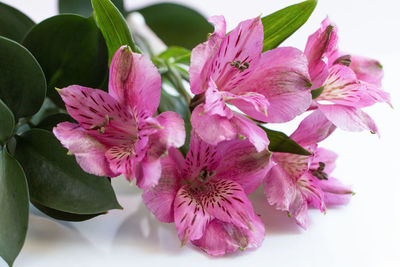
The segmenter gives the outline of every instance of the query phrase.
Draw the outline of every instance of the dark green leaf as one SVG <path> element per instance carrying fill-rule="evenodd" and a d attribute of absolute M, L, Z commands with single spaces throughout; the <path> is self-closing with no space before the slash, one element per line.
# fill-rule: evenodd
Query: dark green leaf
<path fill-rule="evenodd" d="M 21 42 L 28 31 L 33 27 L 35 23 L 28 17 L 23 13 L 16 9 L 12 7 L 0 2 L 0 35 L 8 38 L 17 42 Z"/>
<path fill-rule="evenodd" d="M 161 97 L 160 104 L 158 110 L 160 113 L 166 111 L 173 111 L 179 114 L 183 118 L 185 125 L 186 137 L 185 144 L 182 150 L 186 153 L 189 150 L 191 126 L 190 119 L 191 114 L 184 97 L 180 95 L 176 96 L 169 94 L 163 89 L 161 92 Z M 172 84 L 167 80 L 163 78 L 163 87 L 172 86 Z"/>
<path fill-rule="evenodd" d="M 4 102 L 0 99 L 0 145 L 2 145 L 10 138 L 13 133 L 15 121 L 14 123 L 14 117 L 10 109 L 6 106 Z"/>
<path fill-rule="evenodd" d="M 67 114 L 65 113 L 58 113 L 56 114 L 52 114 L 43 119 L 37 126 L 37 128 L 46 129 L 44 130 L 52 131 L 53 127 L 55 127 L 58 123 L 66 121 L 73 122 L 75 122 L 75 120 Z"/>
<path fill-rule="evenodd" d="M 270 142 L 269 146 L 269 150 L 273 152 L 278 152 L 295 154 L 304 155 L 311 155 L 311 153 L 310 152 L 306 150 L 285 134 L 281 132 L 273 130 L 268 129 L 264 127 L 260 128 L 264 129 L 267 134 L 268 138 Z"/>
<path fill-rule="evenodd" d="M 42 69 L 36 60 L 28 50 L 19 44 L 7 38 L 0 37 L 0 98 L 9 108 L 14 114 L 16 118 L 24 117 L 32 115 L 38 111 L 43 103 L 46 91 L 46 81 Z"/>
<path fill-rule="evenodd" d="M 0 221 L 0 256 L 11 266 L 18 255 L 24 243 L 28 226 L 29 208 L 29 201 L 28 188 L 24 172 L 20 165 L 8 152 L 5 146 L 0 151 L 0 208 L 1 212 Z"/>
<path fill-rule="evenodd" d="M 315 99 L 321 95 L 324 89 L 324 86 L 320 86 L 322 87 L 315 89 L 311 91 L 312 97 L 312 99 Z"/>
<path fill-rule="evenodd" d="M 265 17 L 261 18 L 264 28 L 264 32 L 263 51 L 269 50 L 275 48 L 286 39 L 291 35 L 307 21 L 314 9 L 317 3 L 317 0 L 308 0 L 303 2 L 287 7 Z"/>
<path fill-rule="evenodd" d="M 107 73 L 107 52 L 104 40 L 93 18 L 86 18 L 76 15 L 69 14 L 67 15 L 60 15 L 49 18 L 35 26 L 28 34 L 22 43 L 32 52 L 42 67 L 48 82 L 48 95 L 58 106 L 63 107 L 64 105 L 60 97 L 54 88 L 56 87 L 61 88 L 74 84 L 95 88 L 98 88 L 102 83 Z"/>
<path fill-rule="evenodd" d="M 96 214 L 92 214 L 86 215 L 69 213 L 49 208 L 40 204 L 36 202 L 32 201 L 32 204 L 39 210 L 43 213 L 52 218 L 59 220 L 76 222 L 88 220 L 100 215 L 102 215 L 105 213 Z"/>
<path fill-rule="evenodd" d="M 59 13 L 71 13 L 81 15 L 87 17 L 91 15 L 93 11 L 92 7 L 91 2 L 90 0 L 58 0 L 58 5 Z M 124 0 L 112 0 L 112 1 L 122 14 L 125 14 L 124 4 Z"/>
<path fill-rule="evenodd" d="M 34 126 L 38 124 L 45 118 L 53 114 L 61 113 L 60 112 L 64 110 L 62 109 L 57 106 L 47 97 L 46 97 L 41 108 L 40 109 L 30 120 Z"/>
<path fill-rule="evenodd" d="M 27 175 L 31 199 L 36 202 L 44 206 L 64 212 L 80 214 L 95 214 L 105 212 L 111 209 L 116 209 L 120 208 L 108 178 L 91 175 L 84 172 L 76 162 L 75 158 L 67 155 L 67 151 L 50 132 L 40 129 L 32 129 L 18 139 L 18 145 L 16 151 L 16 157 L 21 163 Z"/>
<path fill-rule="evenodd" d="M 182 5 L 171 3 L 159 3 L 136 10 L 144 16 L 146 23 L 167 46 L 172 46 L 176 45 L 191 49 L 200 43 L 206 41 L 208 33 L 213 32 L 213 28 L 209 22 L 198 12 L 188 7 Z"/>
<path fill-rule="evenodd" d="M 108 0 L 92 0 L 92 4 L 94 12 L 98 26 L 103 34 L 107 44 L 109 57 L 109 65 L 111 62 L 112 58 L 115 53 L 121 46 L 125 45 L 129 45 L 134 52 L 140 52 L 138 48 L 135 44 L 128 26 L 126 21 L 122 15 L 114 5 Z"/>

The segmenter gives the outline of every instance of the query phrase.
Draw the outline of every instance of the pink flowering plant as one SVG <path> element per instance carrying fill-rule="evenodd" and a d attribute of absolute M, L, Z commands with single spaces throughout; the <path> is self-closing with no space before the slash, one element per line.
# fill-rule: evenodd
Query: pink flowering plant
<path fill-rule="evenodd" d="M 348 204 L 353 194 L 351 187 L 334 178 L 336 153 L 319 145 L 338 128 L 347 131 L 367 130 L 379 134 L 375 121 L 361 109 L 379 102 L 390 104 L 390 95 L 382 89 L 383 66 L 376 60 L 344 52 L 338 48 L 338 27 L 327 17 L 309 37 L 305 49 L 278 46 L 307 21 L 316 5 L 316 0 L 309 0 L 293 5 L 267 16 L 247 19 L 228 32 L 224 16 L 213 16 L 207 20 L 195 11 L 177 4 L 162 3 L 131 11 L 124 10 L 123 1 L 93 0 L 85 6 L 70 5 L 73 1 L 58 1 L 61 14 L 36 24 L 23 13 L 0 2 L 0 13 L 13 18 L 0 25 L 0 147 L 0 256 L 11 266 L 23 246 L 28 225 L 29 205 L 33 205 L 42 213 L 57 220 L 82 221 L 104 214 L 113 209 L 121 209 L 111 183 L 113 178 L 121 175 L 141 188 L 144 205 L 162 223 L 173 223 L 182 246 L 189 244 L 214 257 L 262 246 L 266 231 L 264 223 L 269 219 L 259 216 L 248 196 L 261 187 L 265 195 L 264 203 L 288 214 L 303 230 L 308 227 L 308 208 L 315 208 L 324 213 L 332 206 Z M 124 17 L 133 12 L 138 12 L 144 17 L 149 27 L 168 47 L 161 53 L 155 53 L 150 42 L 134 29 L 132 34 Z M 274 124 L 292 121 L 300 115 L 304 119 L 290 136 L 272 129 Z M 163 8 L 175 16 L 164 17 L 159 13 Z M 176 24 L 186 24 L 181 28 L 175 28 Z"/>

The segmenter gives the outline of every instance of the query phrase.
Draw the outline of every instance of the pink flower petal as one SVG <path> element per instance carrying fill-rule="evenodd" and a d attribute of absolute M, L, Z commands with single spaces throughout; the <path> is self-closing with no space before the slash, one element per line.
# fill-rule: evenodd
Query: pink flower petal
<path fill-rule="evenodd" d="M 149 145 L 148 156 L 151 158 L 158 158 L 162 156 L 167 152 L 170 147 L 180 147 L 184 144 L 185 140 L 185 131 L 184 122 L 182 118 L 175 112 L 168 111 L 162 113 L 156 117 L 156 121 L 157 120 L 162 129 L 158 129 L 156 133 L 150 135 L 149 140 Z"/>
<path fill-rule="evenodd" d="M 244 191 L 248 194 L 252 193 L 259 187 L 271 165 L 270 162 L 270 151 L 264 150 L 259 153 L 249 141 L 235 140 L 220 143 L 218 147 L 218 151 L 221 156 L 221 161 L 218 167 L 215 171 L 217 177 L 221 179 L 230 179 L 240 184 Z"/>
<path fill-rule="evenodd" d="M 215 145 L 222 141 L 229 140 L 237 137 L 237 131 L 228 118 L 217 115 L 210 115 L 206 112 L 204 108 L 204 104 L 201 104 L 195 108 L 192 113 L 191 120 L 192 125 L 198 135 L 205 141 L 210 144 Z"/>
<path fill-rule="evenodd" d="M 157 159 L 150 159 L 146 158 L 137 164 L 137 165 L 135 170 L 137 182 L 137 186 L 140 188 L 144 189 L 153 187 L 157 185 L 159 181 L 161 174 L 162 170 L 161 169 L 161 163 L 160 159 L 156 158 Z"/>
<path fill-rule="evenodd" d="M 162 173 L 157 185 L 155 187 L 146 189 L 143 193 L 142 197 L 145 204 L 148 209 L 162 222 L 167 222 L 169 223 L 174 221 L 174 214 L 173 203 L 180 185 L 181 170 L 184 160 L 180 152 L 173 148 L 172 147 L 169 151 L 169 155 L 161 159 L 162 169 Z"/>
<path fill-rule="evenodd" d="M 252 248 L 261 246 L 265 236 L 265 229 L 264 225 L 256 215 L 254 223 L 254 231 L 234 226 L 234 225 L 214 219 L 207 227 L 206 231 L 201 239 L 192 241 L 192 243 L 205 251 L 212 256 L 221 256 L 227 253 L 235 252 L 239 249 Z"/>
<path fill-rule="evenodd" d="M 319 180 L 318 182 L 318 186 L 323 190 L 324 194 L 324 201 L 326 205 L 331 206 L 344 205 L 348 203 L 354 193 L 352 191 L 350 187 L 344 185 L 338 180 L 332 177 L 330 177 L 326 180 Z"/>
<path fill-rule="evenodd" d="M 372 119 L 366 113 L 359 109 L 353 107 L 338 105 L 319 105 L 319 108 L 330 121 L 338 127 L 344 130 L 351 131 L 357 131 L 368 130 L 374 133 L 378 133 L 377 127 Z"/>
<path fill-rule="evenodd" d="M 319 88 L 323 83 L 326 79 L 328 75 L 328 69 L 326 61 L 330 53 L 332 53 L 336 50 L 337 46 L 338 38 L 337 33 L 337 29 L 336 25 L 332 24 L 327 17 L 321 24 L 321 28 L 316 31 L 316 32 L 309 36 L 304 53 L 307 57 L 309 64 L 309 70 L 311 79 L 313 83 L 313 88 Z"/>
<path fill-rule="evenodd" d="M 77 124 L 66 122 L 58 124 L 53 130 L 54 135 L 59 139 L 63 146 L 67 148 L 75 157 L 78 163 L 85 172 L 96 175 L 114 177 L 119 174 L 110 170 L 109 165 L 106 159 L 105 154 L 106 148 Z"/>
<path fill-rule="evenodd" d="M 160 99 L 161 77 L 157 69 L 147 56 L 131 52 L 130 48 L 127 46 L 122 46 L 115 54 L 110 66 L 109 85 L 109 92 L 111 96 L 118 100 L 120 104 L 128 105 L 139 114 L 144 113 L 151 116 L 156 112 Z"/>
<path fill-rule="evenodd" d="M 205 191 L 200 193 L 202 205 L 207 213 L 220 220 L 225 222 L 234 224 L 235 226 L 251 230 L 254 229 L 253 223 L 255 215 L 250 201 L 248 199 L 242 187 L 238 183 L 231 180 L 215 178 L 209 181 L 205 186 Z"/>
<path fill-rule="evenodd" d="M 253 118 L 260 121 L 267 121 L 267 111 L 269 104 L 268 100 L 262 95 L 257 93 L 251 92 L 245 93 L 240 95 L 236 95 L 228 92 L 224 92 L 223 95 L 225 101 L 237 107 L 243 112 Z"/>
<path fill-rule="evenodd" d="M 354 55 L 351 55 L 351 61 L 350 68 L 354 71 L 357 76 L 358 79 L 365 82 L 372 84 L 378 87 L 380 87 L 383 76 L 383 70 L 382 66 L 379 61 L 372 59 Z"/>
<path fill-rule="evenodd" d="M 218 50 L 221 43 L 225 35 L 226 29 L 226 25 L 225 20 L 223 16 L 213 16 L 208 20 L 213 24 L 215 28 L 215 32 L 210 36 L 207 42 L 200 44 L 193 49 L 191 55 L 191 61 L 189 70 L 191 90 L 194 94 L 198 94 L 202 93 L 206 90 L 208 83 L 208 71 L 213 57 Z"/>
<path fill-rule="evenodd" d="M 313 159 L 311 164 L 310 165 L 310 169 L 316 169 L 319 167 L 319 163 L 322 162 L 324 163 L 324 169 L 323 171 L 329 175 L 334 170 L 335 166 L 335 162 L 338 156 L 336 153 L 330 150 L 323 148 L 320 147 L 315 151 Z"/>
<path fill-rule="evenodd" d="M 182 244 L 186 244 L 186 242 L 198 239 L 202 236 L 205 231 L 207 225 L 211 219 L 210 215 L 206 212 L 202 205 L 201 201 L 193 191 L 190 185 L 183 185 L 178 191 L 174 203 L 174 219 L 179 239 L 181 240 Z"/>
<path fill-rule="evenodd" d="M 263 53 L 259 63 L 259 67 L 252 72 L 250 77 L 242 84 L 230 92 L 239 95 L 246 92 L 255 92 L 265 96 L 269 103 L 266 122 L 286 122 L 303 113 L 310 106 L 312 99 L 310 91 L 308 90 L 311 85 L 307 67 L 307 60 L 302 52 L 297 49 L 289 47 L 281 47 Z"/>
<path fill-rule="evenodd" d="M 332 122 L 328 120 L 325 116 L 320 110 L 314 111 L 302 121 L 296 130 L 290 137 L 298 143 L 304 146 L 306 146 L 318 143 L 327 138 L 336 128 L 336 127 Z"/>

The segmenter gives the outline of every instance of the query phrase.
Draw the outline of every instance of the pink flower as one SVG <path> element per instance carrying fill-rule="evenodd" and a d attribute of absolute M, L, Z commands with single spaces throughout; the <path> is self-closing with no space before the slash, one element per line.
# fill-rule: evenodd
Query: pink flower
<path fill-rule="evenodd" d="M 330 175 L 334 168 L 334 165 L 337 155 L 329 150 L 317 147 L 317 143 L 329 136 L 336 128 L 318 109 L 302 121 L 298 128 L 291 136 L 291 138 L 310 151 L 315 153 L 311 156 L 306 156 L 284 153 L 273 153 L 272 159 L 276 164 L 268 173 L 264 182 L 264 190 L 269 203 L 280 210 L 287 211 L 290 216 L 294 217 L 298 225 L 306 229 L 308 222 L 308 217 L 307 213 L 309 205 L 317 208 L 324 212 L 326 211 L 326 205 L 339 205 L 346 204 L 350 199 L 352 191 Z"/>
<path fill-rule="evenodd" d="M 151 117 L 156 112 L 160 99 L 161 78 L 156 68 L 146 56 L 134 53 L 127 46 L 123 46 L 116 52 L 110 67 L 109 94 L 101 90 L 74 85 L 59 90 L 68 112 L 79 124 L 64 122 L 57 125 L 53 130 L 54 134 L 69 151 L 75 155 L 77 161 L 84 171 L 96 175 L 113 177 L 124 174 L 128 180 L 132 180 L 136 175 L 138 187 L 145 188 L 156 185 L 161 174 L 161 168 L 160 157 L 167 152 L 169 147 L 178 147 L 184 144 L 185 133 L 183 120 L 175 112 L 164 112 L 155 118 Z"/>
<path fill-rule="evenodd" d="M 238 137 L 247 137 L 256 147 L 260 151 L 268 147 L 269 142 L 264 132 L 259 130 L 255 123 L 238 113 L 233 111 L 228 107 L 227 103 L 233 105 L 252 118 L 265 122 L 285 122 L 304 112 L 311 105 L 311 95 L 308 89 L 311 85 L 307 67 L 307 60 L 303 53 L 295 48 L 285 47 L 279 48 L 262 53 L 264 35 L 263 26 L 259 17 L 241 22 L 232 32 L 226 35 L 226 25 L 223 16 L 215 16 L 210 18 L 215 27 L 215 32 L 210 36 L 208 41 L 199 45 L 193 49 L 191 57 L 191 64 L 189 69 L 191 90 L 199 99 L 205 101 L 194 109 L 191 121 L 199 136 L 207 142 L 214 145 L 221 141 L 234 139 Z"/>
<path fill-rule="evenodd" d="M 390 95 L 381 89 L 381 80 L 383 76 L 382 67 L 378 61 L 357 56 L 347 55 L 341 52 L 337 48 L 338 38 L 337 31 L 337 27 L 326 18 L 322 23 L 321 28 L 309 37 L 305 50 L 305 54 L 309 62 L 309 70 L 314 89 L 321 88 L 322 92 L 315 100 L 315 106 L 319 108 L 331 122 L 333 122 L 336 126 L 345 130 L 354 131 L 369 130 L 374 133 L 378 131 L 374 122 L 361 108 L 369 106 L 379 102 L 386 102 L 390 104 Z"/>
<path fill-rule="evenodd" d="M 255 213 L 249 200 L 246 195 L 257 189 L 268 171 L 270 154 L 267 150 L 258 153 L 253 145 L 247 141 L 237 140 L 221 142 L 216 147 L 203 142 L 192 130 L 190 149 L 185 160 L 177 149 L 171 148 L 167 157 L 162 159 L 162 174 L 158 185 L 144 191 L 143 196 L 144 203 L 155 216 L 162 222 L 175 222 L 179 238 L 183 245 L 189 241 L 214 256 L 220 255 L 249 247 L 259 247 L 264 239 L 265 231 L 264 226 L 260 219 Z"/>

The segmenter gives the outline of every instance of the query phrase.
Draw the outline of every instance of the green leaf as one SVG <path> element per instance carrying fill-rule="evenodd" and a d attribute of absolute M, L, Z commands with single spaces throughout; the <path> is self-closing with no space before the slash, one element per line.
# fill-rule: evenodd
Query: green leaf
<path fill-rule="evenodd" d="M 269 146 L 269 150 L 273 152 L 278 152 L 295 154 L 304 155 L 311 155 L 311 153 L 302 147 L 289 137 L 285 134 L 281 132 L 265 128 L 265 127 L 260 126 L 267 134 L 268 138 L 270 142 Z"/>
<path fill-rule="evenodd" d="M 12 136 L 15 124 L 14 117 L 10 109 L 6 106 L 4 102 L 0 99 L 0 145 L 1 145 L 5 144 L 8 139 Z"/>
<path fill-rule="evenodd" d="M 73 122 L 75 122 L 75 120 L 67 114 L 65 113 L 55 113 L 57 114 L 52 114 L 43 119 L 37 126 L 37 128 L 46 129 L 44 130 L 52 131 L 53 127 L 54 127 L 59 123 L 66 121 Z"/>
<path fill-rule="evenodd" d="M 21 42 L 28 31 L 33 27 L 35 23 L 28 17 L 20 11 L 12 7 L 0 2 L 0 35 L 15 41 L 17 42 Z"/>
<path fill-rule="evenodd" d="M 40 204 L 36 202 L 32 202 L 33 205 L 40 211 L 50 217 L 54 219 L 66 221 L 78 222 L 88 220 L 93 218 L 97 216 L 105 214 L 106 213 L 94 214 L 90 214 L 86 215 L 69 213 L 49 208 Z"/>
<path fill-rule="evenodd" d="M 59 95 L 54 88 L 62 88 L 74 84 L 95 88 L 99 87 L 107 74 L 107 52 L 104 40 L 93 18 L 86 18 L 76 15 L 66 14 L 64 15 L 58 15 L 45 20 L 34 27 L 27 35 L 23 43 L 32 53 L 36 58 L 42 67 L 47 79 L 48 85 L 48 95 L 54 103 L 61 107 L 65 107 Z"/>
<path fill-rule="evenodd" d="M 190 59 L 191 51 L 185 48 L 177 46 L 172 46 L 157 56 L 160 58 L 168 61 L 171 63 L 180 63 L 188 65 L 190 64 Z"/>
<path fill-rule="evenodd" d="M 58 0 L 58 7 L 59 13 L 71 13 L 81 15 L 85 17 L 89 17 L 92 13 L 93 11 L 92 7 L 91 2 L 90 0 Z M 112 1 L 122 14 L 125 14 L 124 4 L 124 0 L 112 0 Z"/>
<path fill-rule="evenodd" d="M 101 31 L 105 39 L 108 48 L 109 60 L 110 65 L 112 58 L 115 53 L 121 46 L 125 45 L 129 45 L 134 52 L 140 53 L 139 48 L 135 44 L 128 26 L 126 21 L 122 15 L 110 0 L 92 0 L 92 4 L 97 24 Z"/>
<path fill-rule="evenodd" d="M 213 32 L 213 28 L 209 22 L 198 12 L 188 7 L 182 5 L 171 3 L 160 3 L 145 7 L 136 11 L 141 13 L 145 19 L 146 23 L 159 38 L 168 46 L 181 46 L 190 49 L 194 48 L 198 44 L 207 40 L 208 33 Z"/>
<path fill-rule="evenodd" d="M 36 60 L 28 50 L 16 42 L 0 36 L 0 98 L 9 108 L 13 113 L 16 118 L 30 116 L 36 113 L 40 108 L 44 100 L 46 92 L 46 81 L 42 69 Z"/>
<path fill-rule="evenodd" d="M 27 175 L 31 200 L 49 208 L 69 213 L 82 214 L 93 214 L 102 213 L 112 209 L 117 209 L 121 208 L 116 199 L 116 197 L 108 178 L 91 175 L 84 172 L 76 162 L 75 158 L 67 155 L 67 151 L 50 132 L 40 129 L 32 129 L 19 138 L 16 153 L 16 157 L 21 163 Z"/>
<path fill-rule="evenodd" d="M 319 97 L 322 93 L 324 89 L 324 86 L 320 86 L 322 87 L 315 89 L 311 91 L 312 97 L 312 99 L 315 99 Z"/>
<path fill-rule="evenodd" d="M 29 201 L 28 188 L 24 172 L 20 165 L 8 152 L 5 146 L 0 151 L 0 208 L 1 212 L 0 221 L 0 256 L 11 266 L 18 255 L 24 243 L 28 226 L 29 208 Z"/>
<path fill-rule="evenodd" d="M 264 32 L 263 51 L 269 50 L 275 48 L 292 34 L 306 22 L 312 13 L 317 3 L 317 0 L 308 0 L 303 2 L 287 7 L 267 16 L 262 18 L 262 23 L 264 27 Z"/>

